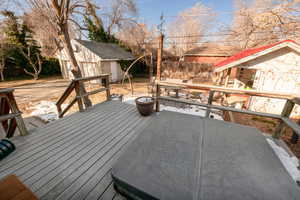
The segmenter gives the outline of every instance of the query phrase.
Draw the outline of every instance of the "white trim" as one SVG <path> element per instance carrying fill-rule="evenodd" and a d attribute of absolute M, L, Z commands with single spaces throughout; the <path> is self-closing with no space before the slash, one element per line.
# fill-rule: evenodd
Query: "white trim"
<path fill-rule="evenodd" d="M 134 60 L 134 58 L 132 59 L 133 58 L 121 59 L 103 59 L 99 57 L 100 59 L 100 61 L 114 61 L 127 60 Z"/>
<path fill-rule="evenodd" d="M 198 56 L 213 57 L 229 57 L 232 55 L 224 54 L 186 54 L 183 56 Z"/>
<path fill-rule="evenodd" d="M 283 43 L 282 43 L 267 49 L 249 56 L 243 58 L 232 62 L 228 64 L 218 68 L 213 71 L 216 72 L 220 72 L 229 68 L 231 68 L 236 67 L 236 66 L 254 59 L 258 57 L 262 56 L 275 51 L 281 49 L 285 47 L 288 47 L 300 53 L 300 46 L 292 42 L 285 42 Z"/>

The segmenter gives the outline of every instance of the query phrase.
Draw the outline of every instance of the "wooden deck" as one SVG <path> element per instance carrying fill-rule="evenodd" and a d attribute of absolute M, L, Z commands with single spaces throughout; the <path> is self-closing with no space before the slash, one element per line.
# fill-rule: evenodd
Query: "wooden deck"
<path fill-rule="evenodd" d="M 134 106 L 121 103 L 117 101 L 109 101 L 95 106 L 84 112 L 71 115 L 48 124 L 32 133 L 26 136 L 15 137 L 12 141 L 16 144 L 17 150 L 0 162 L 0 179 L 9 174 L 15 174 L 41 199 L 61 199 L 65 200 L 70 199 L 122 199 L 122 197 L 114 191 L 110 172 L 113 164 L 124 150 L 137 135 L 140 129 L 145 127 L 151 120 L 151 117 L 141 117 Z"/>
<path fill-rule="evenodd" d="M 286 199 L 280 197 L 286 194 L 292 195 L 300 193 L 297 187 L 263 137 L 256 129 L 230 123 L 221 122 L 211 119 L 201 119 L 207 121 L 208 125 L 202 126 L 200 118 L 192 117 L 172 112 L 154 114 L 150 117 L 141 117 L 134 106 L 115 101 L 108 101 L 89 108 L 84 112 L 79 112 L 65 117 L 41 127 L 28 135 L 12 138 L 17 150 L 0 162 L 0 179 L 10 174 L 16 174 L 40 199 L 61 200 L 77 199 L 81 200 L 90 199 L 125 199 L 114 190 L 111 174 L 112 168 L 116 161 L 132 142 L 142 131 L 144 135 L 151 125 L 150 129 L 162 133 L 157 126 L 158 122 L 168 125 L 166 130 L 176 133 L 179 137 L 186 130 L 186 126 L 191 127 L 200 135 L 201 129 L 205 137 L 200 137 L 207 141 L 199 143 L 204 150 L 205 147 L 208 156 L 202 153 L 203 165 L 207 165 L 207 171 L 203 170 L 203 182 L 215 185 L 217 189 L 207 189 L 212 193 L 223 197 L 222 192 L 240 190 L 239 188 L 249 188 L 255 190 L 253 176 L 261 180 L 261 174 L 257 172 L 258 166 L 269 169 L 264 175 L 268 177 L 261 182 L 267 181 L 268 188 L 282 188 L 271 190 L 280 194 L 277 199 Z M 221 181 L 219 185 L 219 180 L 236 180 L 243 179 L 246 187 L 239 183 L 231 187 L 232 181 Z M 156 137 L 164 147 L 168 144 L 174 144 L 177 149 L 179 147 L 173 140 L 168 143 L 163 141 L 161 137 Z M 227 134 L 221 133 L 226 128 L 238 127 L 237 131 L 225 131 Z M 267 191 L 263 186 L 255 189 L 259 191 Z M 162 151 L 168 155 L 174 155 L 174 151 L 169 149 L 170 153 Z M 247 130 L 252 130 L 254 134 L 246 134 Z M 173 131 L 175 125 L 181 127 Z M 206 127 L 211 127 L 212 131 L 208 131 Z M 180 158 L 189 157 L 183 154 Z M 185 141 L 186 134 L 183 139 L 177 141 Z M 206 198 L 210 200 L 219 198 Z M 290 200 L 299 198 L 286 198 Z M 175 155 L 174 159 L 179 162 Z M 231 155 L 240 155 L 235 157 Z M 246 176 L 243 174 L 251 174 Z"/>

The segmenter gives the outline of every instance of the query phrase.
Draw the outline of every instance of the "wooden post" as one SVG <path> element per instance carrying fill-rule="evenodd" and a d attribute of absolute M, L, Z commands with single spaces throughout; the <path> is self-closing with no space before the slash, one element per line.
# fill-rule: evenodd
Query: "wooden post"
<path fill-rule="evenodd" d="M 13 129 L 14 124 L 16 122 L 18 128 L 21 136 L 24 136 L 28 134 L 25 124 L 21 115 L 17 115 L 15 118 L 16 121 L 15 122 L 11 121 L 12 124 L 9 125 L 11 125 L 11 129 Z M 21 113 L 17 105 L 16 101 L 14 97 L 13 92 L 9 92 L 7 95 L 9 104 L 10 106 L 11 112 L 15 114 L 20 113 Z M 14 135 L 11 133 L 9 133 L 10 136 Z M 9 132 L 11 132 L 10 130 Z"/>
<path fill-rule="evenodd" d="M 153 58 L 153 52 L 151 51 L 150 65 L 149 68 L 149 80 L 150 84 L 152 84 L 153 78 L 153 70 L 154 66 L 152 65 L 154 65 Z"/>
<path fill-rule="evenodd" d="M 109 101 L 111 97 L 110 96 L 110 91 L 109 80 L 109 76 L 106 76 L 104 80 L 105 80 L 105 85 L 106 91 L 107 101 Z"/>
<path fill-rule="evenodd" d="M 212 104 L 214 93 L 216 91 L 211 90 L 209 93 L 208 103 L 206 104 L 211 105 Z M 211 110 L 211 108 L 207 107 L 206 113 L 205 117 L 209 117 Z"/>
<path fill-rule="evenodd" d="M 9 104 L 8 99 L 4 97 L 0 97 L 0 115 L 5 115 L 9 113 L 10 112 L 10 108 Z M 9 130 L 8 129 L 8 121 L 2 121 L 2 125 L 5 131 Z"/>
<path fill-rule="evenodd" d="M 216 84 L 217 85 L 219 86 L 220 84 L 221 77 L 221 73 L 217 73 Z"/>
<path fill-rule="evenodd" d="M 293 133 L 291 140 L 290 140 L 292 144 L 297 144 L 299 140 L 299 136 L 294 130 Z M 300 118 L 297 122 L 297 123 L 300 127 Z"/>
<path fill-rule="evenodd" d="M 17 123 L 16 118 L 14 118 L 10 120 L 9 128 L 8 128 L 6 137 L 9 138 L 13 137 L 15 131 L 17 126 Z"/>
<path fill-rule="evenodd" d="M 221 71 L 220 74 L 219 84 L 217 85 L 222 85 L 224 78 L 224 71 Z"/>
<path fill-rule="evenodd" d="M 228 87 L 229 80 L 231 72 L 231 68 L 227 69 L 226 77 L 224 87 Z"/>
<path fill-rule="evenodd" d="M 295 103 L 293 101 L 289 100 L 287 100 L 281 114 L 281 117 L 286 118 L 288 118 L 290 115 L 294 107 Z M 285 123 L 281 120 L 277 127 L 276 127 L 275 131 L 273 135 L 273 137 L 279 139 L 282 134 L 283 134 L 285 126 Z"/>
<path fill-rule="evenodd" d="M 58 114 L 59 119 L 60 118 L 62 118 L 61 114 L 62 112 L 62 110 L 61 105 L 56 105 Z"/>
<path fill-rule="evenodd" d="M 80 112 L 83 112 L 84 110 L 83 106 L 82 95 L 80 87 L 80 85 L 79 81 L 75 81 L 74 84 L 76 85 L 74 85 L 77 98 L 78 107 Z"/>
<path fill-rule="evenodd" d="M 161 34 L 158 39 L 159 41 L 159 43 L 157 55 L 157 80 L 160 81 L 161 79 L 161 68 L 162 64 L 163 50 L 163 42 L 164 36 L 165 35 Z"/>
<path fill-rule="evenodd" d="M 175 89 L 175 98 L 179 98 L 179 89 Z"/>
<path fill-rule="evenodd" d="M 155 104 L 156 108 L 156 112 L 159 112 L 160 110 L 159 98 L 160 96 L 160 87 L 158 83 L 156 86 L 156 100 L 155 98 L 156 103 Z"/>

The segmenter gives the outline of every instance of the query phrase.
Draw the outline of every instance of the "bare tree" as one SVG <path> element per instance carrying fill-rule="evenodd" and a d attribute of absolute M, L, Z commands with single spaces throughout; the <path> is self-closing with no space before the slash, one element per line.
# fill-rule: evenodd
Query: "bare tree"
<path fill-rule="evenodd" d="M 57 31 L 53 24 L 49 20 L 45 19 L 45 15 L 43 10 L 42 9 L 32 8 L 30 11 L 24 14 L 23 19 L 24 22 L 33 32 L 34 39 L 37 40 L 40 45 L 41 43 L 41 51 L 42 55 L 47 56 L 53 56 L 57 49 L 62 47 L 59 45 L 59 41 L 56 39 L 60 37 L 59 36 Z"/>
<path fill-rule="evenodd" d="M 213 13 L 212 9 L 206 6 L 199 2 L 194 5 L 194 6 L 183 11 L 176 17 L 174 21 L 167 25 L 167 33 L 170 38 L 168 42 L 172 44 L 170 45 L 176 55 L 182 55 L 186 51 L 198 45 L 196 43 L 204 39 L 200 36 L 208 32 L 215 18 L 215 14 Z M 193 36 L 195 37 L 188 37 Z"/>
<path fill-rule="evenodd" d="M 101 9 L 89 0 L 86 0 L 86 14 L 92 17 L 94 22 L 98 28 L 102 27 L 103 26 L 103 22 L 101 18 L 97 15 L 97 10 L 99 9 Z"/>
<path fill-rule="evenodd" d="M 29 75 L 33 76 L 34 80 L 38 80 L 40 74 L 42 70 L 42 60 L 39 52 L 37 52 L 35 53 L 36 61 L 31 54 L 31 48 L 32 47 L 28 46 L 27 51 L 26 53 L 23 48 L 19 48 L 19 49 L 22 54 L 26 59 L 32 68 L 33 70 L 33 72 L 28 71 L 25 67 L 24 69 L 25 73 Z"/>
<path fill-rule="evenodd" d="M 109 35 L 112 35 L 115 30 L 115 28 L 122 29 L 123 26 L 129 23 L 136 23 L 136 17 L 138 13 L 137 7 L 135 1 L 136 0 L 111 0 L 110 3 L 109 9 L 105 11 L 102 13 L 104 20 L 106 23 L 106 29 Z"/>
<path fill-rule="evenodd" d="M 123 30 L 121 30 L 116 33 L 116 37 L 129 47 L 131 48 L 132 52 L 136 55 L 142 55 L 145 51 L 149 53 L 151 50 L 155 48 L 155 44 L 157 39 L 157 32 L 154 28 L 150 28 L 145 24 L 141 24 L 137 23 L 135 24 L 128 24 L 121 29 Z"/>
<path fill-rule="evenodd" d="M 0 73 L 1 81 L 4 81 L 5 80 L 4 75 L 4 71 L 7 58 L 9 58 L 9 50 L 10 48 L 8 44 L 1 42 L 0 45 Z M 1 41 L 3 41 L 2 39 Z"/>
<path fill-rule="evenodd" d="M 69 28 L 70 21 L 77 23 L 72 17 L 77 13 L 82 13 L 81 9 L 85 9 L 85 1 L 75 0 L 42 0 L 44 1 L 36 0 L 27 0 L 33 9 L 38 9 L 42 15 L 43 13 L 43 19 L 50 23 L 55 30 L 59 36 L 60 41 L 63 45 L 66 51 L 72 66 L 71 71 L 75 78 L 79 78 L 82 77 L 82 74 L 75 56 L 70 37 Z M 84 99 L 84 103 L 86 107 L 91 106 L 91 101 L 86 96 Z M 81 91 L 85 91 L 84 85 L 81 83 Z"/>
<path fill-rule="evenodd" d="M 289 38 L 290 39 L 295 39 L 299 33 L 299 27 L 300 23 L 299 16 L 296 11 L 299 10 L 299 4 L 297 1 L 281 0 L 283 1 L 267 0 L 257 0 L 250 2 L 243 0 L 235 0 L 235 4 L 236 10 L 234 14 L 233 24 L 230 28 L 231 36 L 227 37 L 229 41 L 233 41 L 235 45 L 242 49 L 250 48 Z"/>

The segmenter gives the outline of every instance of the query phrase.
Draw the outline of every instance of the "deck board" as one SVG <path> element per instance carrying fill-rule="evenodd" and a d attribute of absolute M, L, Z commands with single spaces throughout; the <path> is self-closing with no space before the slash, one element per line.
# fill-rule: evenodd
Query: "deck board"
<path fill-rule="evenodd" d="M 116 194 L 116 190 L 115 192 L 112 181 L 111 183 L 101 195 L 98 199 L 98 200 L 102 200 L 113 199 Z M 87 196 L 86 200 L 92 200 L 96 199 L 96 197 L 95 199 L 93 195 L 89 196 L 91 195 Z"/>
<path fill-rule="evenodd" d="M 187 122 L 189 128 L 182 126 L 176 132 L 186 132 L 187 130 L 204 128 L 204 125 L 200 123 L 201 119 L 197 117 L 183 117 L 176 113 L 170 112 L 166 115 L 162 113 L 154 114 L 150 117 L 141 117 L 136 110 L 135 106 L 121 103 L 118 101 L 109 101 L 94 106 L 90 109 L 81 113 L 76 113 L 50 123 L 38 129 L 26 136 L 19 136 L 12 139 L 18 149 L 6 158 L 0 161 L 0 179 L 9 174 L 16 174 L 24 184 L 28 186 L 40 199 L 59 200 L 81 199 L 86 200 L 102 199 L 103 200 L 122 200 L 126 199 L 114 190 L 113 183 L 111 175 L 112 167 L 118 159 L 124 153 L 139 134 L 155 121 L 159 117 L 166 116 L 162 122 L 177 123 L 172 119 L 177 116 L 179 121 L 188 118 Z M 210 157 L 204 157 L 204 162 L 209 163 L 213 162 L 208 159 L 215 156 L 214 148 L 209 148 Z M 226 141 L 227 134 L 219 137 L 213 132 L 204 137 L 211 137 Z M 214 146 L 213 140 L 208 138 L 204 145 L 210 146 Z M 227 148 L 218 145 L 219 151 L 223 153 Z M 209 125 L 213 128 L 216 124 L 213 120 L 205 119 L 212 123 Z M 217 122 L 226 126 L 231 126 L 232 124 L 225 122 Z M 215 166 L 222 166 L 223 161 L 220 153 L 220 163 Z M 242 141 L 236 140 L 234 144 L 238 147 Z M 239 132 L 242 132 L 244 127 L 240 126 Z M 250 139 L 244 138 L 239 139 L 247 141 Z M 194 118 L 194 122 L 190 121 L 190 118 Z M 270 150 L 264 151 L 270 154 Z M 171 151 L 169 155 L 175 155 Z M 276 158 L 277 160 L 274 165 L 280 161 Z M 207 179 L 206 182 L 212 181 Z"/>
<path fill-rule="evenodd" d="M 113 188 L 112 179 L 110 173 L 112 166 L 118 158 L 137 135 L 141 129 L 151 121 L 151 117 L 141 117 L 134 106 L 121 103 L 117 101 L 110 101 L 95 106 L 86 112 L 73 114 L 64 118 L 50 123 L 38 129 L 34 132 L 27 136 L 13 138 L 13 140 L 18 149 L 8 157 L 0 161 L 0 179 L 9 174 L 15 174 L 41 199 L 108 199 L 119 198 Z"/>
<path fill-rule="evenodd" d="M 6 168 L 6 174 L 18 171 L 20 169 L 26 172 L 29 162 L 31 167 L 42 164 L 52 158 L 58 158 L 62 154 L 71 153 L 75 153 L 71 151 L 83 143 L 84 139 L 90 140 L 103 135 L 96 132 L 97 128 L 103 128 L 98 126 L 96 126 L 89 130 L 92 133 L 87 137 L 78 130 L 79 134 L 74 134 L 68 137 L 61 138 L 61 137 L 53 139 L 47 143 L 43 146 L 39 146 L 39 148 L 34 149 L 30 152 L 25 152 L 23 156 L 21 155 L 18 159 L 11 161 L 3 166 L 4 171 Z M 111 125 L 106 119 L 101 123 L 107 123 L 107 126 Z M 19 172 L 20 176 L 23 173 Z M 108 127 L 102 126 L 106 128 Z M 83 131 L 86 129 L 82 129 Z M 22 151 L 22 149 L 19 150 Z"/>

